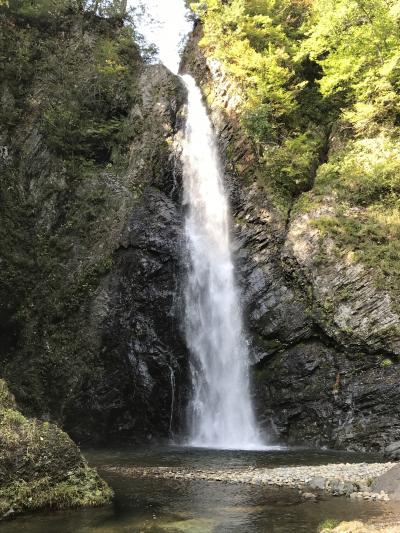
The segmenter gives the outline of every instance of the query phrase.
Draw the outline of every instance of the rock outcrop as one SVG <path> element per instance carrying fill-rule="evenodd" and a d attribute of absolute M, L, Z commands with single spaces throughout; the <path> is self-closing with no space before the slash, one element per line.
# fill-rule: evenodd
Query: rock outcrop
<path fill-rule="evenodd" d="M 278 209 L 251 173 L 256 156 L 242 129 L 237 108 L 240 103 L 240 90 L 224 72 L 222 66 L 199 47 L 202 31 L 198 23 L 184 55 L 183 69 L 194 75 L 204 90 L 225 161 L 227 187 L 231 190 L 237 263 L 249 335 L 253 355 L 254 397 L 262 424 L 271 437 L 283 442 L 335 447 L 353 450 L 381 450 L 400 438 L 398 366 L 400 319 L 395 307 L 395 298 L 387 290 L 377 287 L 371 272 L 351 255 L 345 256 L 338 254 L 330 238 L 321 234 L 313 220 L 323 212 L 304 214 L 295 202 L 288 214 Z M 329 210 L 328 198 L 323 209 Z"/>
<path fill-rule="evenodd" d="M 378 477 L 374 480 L 371 486 L 371 490 L 375 492 L 385 491 L 388 495 L 391 500 L 400 501 L 400 467 L 397 465 L 392 468 Z"/>
<path fill-rule="evenodd" d="M 111 501 L 112 491 L 93 469 L 88 467 L 77 447 L 67 435 L 56 426 L 47 422 L 26 418 L 18 411 L 14 398 L 9 392 L 4 380 L 0 380 L 0 520 L 25 512 L 43 509 L 64 509 L 72 507 L 86 507 L 103 505 Z"/>
<path fill-rule="evenodd" d="M 1 157 L 0 260 L 0 373 L 7 381 L 24 414 L 57 423 L 79 442 L 144 441 L 169 438 L 179 424 L 187 385 L 186 352 L 180 327 L 178 283 L 182 234 L 180 149 L 186 92 L 179 78 L 162 66 L 145 64 L 129 31 L 116 20 L 98 17 L 78 10 L 63 11 L 62 6 L 42 18 L 16 11 L 2 12 L 11 49 L 27 46 L 33 66 L 22 83 L 14 84 L 17 66 L 10 63 L 2 88 L 5 123 L 0 138 L 0 145 L 7 146 L 7 157 Z M 11 95 L 18 96 L 18 116 L 11 122 Z M 79 60 L 84 65 L 76 70 Z"/>
<path fill-rule="evenodd" d="M 79 439 L 92 440 L 95 435 L 118 440 L 125 438 L 138 441 L 169 438 L 180 424 L 187 383 L 187 356 L 180 323 L 180 302 L 179 283 L 181 259 L 182 221 L 180 206 L 181 177 L 179 163 L 181 112 L 186 96 L 180 81 L 163 66 L 154 65 L 145 68 L 139 81 L 143 103 L 132 111 L 131 121 L 139 116 L 146 125 L 144 132 L 130 147 L 130 164 L 125 179 L 127 202 L 121 217 L 118 232 L 112 235 L 112 266 L 101 282 L 92 299 L 89 317 L 90 331 L 94 337 L 98 359 L 103 377 L 101 384 L 96 381 L 88 396 L 84 390 L 77 395 L 66 413 L 65 423 L 72 435 Z M 132 183 L 139 191 L 136 198 L 130 193 Z"/>

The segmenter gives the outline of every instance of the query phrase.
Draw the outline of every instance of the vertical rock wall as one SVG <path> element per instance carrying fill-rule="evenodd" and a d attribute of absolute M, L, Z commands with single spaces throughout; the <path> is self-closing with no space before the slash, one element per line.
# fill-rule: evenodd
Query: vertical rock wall
<path fill-rule="evenodd" d="M 253 356 L 254 397 L 260 421 L 272 439 L 284 442 L 362 450 L 380 450 L 400 437 L 400 423 L 398 366 L 400 321 L 394 305 L 393 295 L 376 287 L 368 270 L 361 265 L 339 259 L 329 239 L 323 239 L 309 218 L 295 204 L 287 217 L 274 207 L 252 172 L 252 164 L 257 156 L 242 129 L 237 108 L 240 101 L 240 90 L 225 74 L 222 67 L 198 46 L 202 31 L 198 24 L 185 52 L 183 70 L 191 72 L 203 88 L 225 158 L 226 179 L 231 191 L 238 274 L 242 288 L 246 319 Z"/>
<path fill-rule="evenodd" d="M 100 442 L 125 439 L 136 441 L 166 439 L 178 428 L 187 385 L 186 352 L 180 325 L 180 301 L 179 286 L 182 234 L 180 148 L 186 92 L 179 79 L 161 65 L 141 65 L 137 71 L 135 103 L 129 111 L 124 126 L 129 144 L 114 149 L 128 150 L 128 168 L 116 168 L 110 163 L 70 180 L 68 172 L 48 149 L 46 137 L 40 132 L 40 113 L 31 117 L 29 123 L 22 122 L 10 148 L 10 156 L 19 152 L 19 171 L 16 175 L 16 187 L 27 187 L 27 198 L 23 203 L 31 205 L 29 237 L 25 218 L 26 212 L 15 212 L 17 228 L 26 241 L 26 248 L 19 241 L 15 250 L 3 250 L 14 271 L 14 280 L 23 287 L 21 302 L 15 299 L 16 312 L 12 307 L 7 287 L 0 287 L 9 305 L 3 312 L 4 340 L 0 353 L 0 371 L 6 378 L 24 413 L 58 422 L 79 442 Z M 15 254 L 30 253 L 32 269 L 22 263 Z"/>

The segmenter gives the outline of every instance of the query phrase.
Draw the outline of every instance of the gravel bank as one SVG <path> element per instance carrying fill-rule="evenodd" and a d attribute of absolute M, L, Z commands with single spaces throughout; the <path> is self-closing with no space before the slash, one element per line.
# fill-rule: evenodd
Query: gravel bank
<path fill-rule="evenodd" d="M 192 469 L 177 467 L 105 467 L 107 471 L 114 472 L 133 477 L 145 477 L 190 480 L 200 480 L 215 481 L 227 483 L 241 483 L 313 490 L 326 492 L 336 495 L 349 495 L 357 493 L 367 499 L 388 499 L 386 493 L 373 494 L 370 488 L 372 481 L 392 468 L 396 463 L 357 463 L 355 464 L 331 464 L 316 466 L 283 467 L 275 468 L 257 468 L 253 467 L 230 469 Z"/>

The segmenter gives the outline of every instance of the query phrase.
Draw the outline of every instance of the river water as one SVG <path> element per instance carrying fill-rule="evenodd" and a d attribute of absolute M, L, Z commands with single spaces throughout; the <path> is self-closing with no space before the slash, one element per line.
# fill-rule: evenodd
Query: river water
<path fill-rule="evenodd" d="M 116 495 L 114 503 L 104 508 L 35 514 L 0 524 L 2 533 L 134 533 L 144 532 L 169 533 L 316 533 L 320 523 L 327 519 L 350 520 L 358 519 L 371 520 L 396 514 L 396 506 L 390 502 L 371 502 L 355 501 L 341 497 L 327 497 L 315 503 L 301 501 L 298 491 L 237 484 L 225 484 L 217 482 L 152 479 L 145 478 L 135 479 L 107 471 L 110 466 L 185 466 L 193 468 L 230 468 L 248 466 L 314 465 L 339 462 L 377 461 L 376 457 L 348 453 L 302 450 L 248 451 L 224 451 L 176 447 L 133 450 L 125 449 L 86 451 L 85 454 L 91 464 L 97 467 L 113 488 Z"/>

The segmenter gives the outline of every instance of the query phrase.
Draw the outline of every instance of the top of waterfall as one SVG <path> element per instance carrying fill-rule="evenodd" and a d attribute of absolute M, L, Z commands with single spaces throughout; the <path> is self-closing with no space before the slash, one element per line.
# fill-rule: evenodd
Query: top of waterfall
<path fill-rule="evenodd" d="M 134 16 L 136 26 L 144 38 L 147 44 L 155 44 L 158 50 L 157 59 L 163 63 L 170 70 L 177 75 L 180 62 L 180 53 L 186 37 L 190 32 L 192 28 L 192 23 L 190 20 L 190 12 L 186 7 L 184 0 L 139 0 L 128 0 L 128 6 L 136 8 L 136 13 Z"/>

